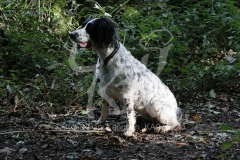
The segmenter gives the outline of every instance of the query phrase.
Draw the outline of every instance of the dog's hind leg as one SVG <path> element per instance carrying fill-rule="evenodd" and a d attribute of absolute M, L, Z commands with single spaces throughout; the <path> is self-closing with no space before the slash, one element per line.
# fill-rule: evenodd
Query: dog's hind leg
<path fill-rule="evenodd" d="M 156 119 L 159 121 L 157 122 L 164 124 L 164 126 L 160 126 L 155 128 L 155 132 L 160 132 L 165 133 L 171 130 L 181 131 L 181 125 L 180 120 L 181 118 L 179 117 L 181 113 L 181 111 L 177 106 L 177 109 L 174 108 L 176 107 L 170 106 L 166 106 L 164 110 L 163 108 L 161 111 L 158 110 Z"/>
<path fill-rule="evenodd" d="M 177 107 L 177 102 L 175 101 L 170 101 L 162 100 L 164 101 L 159 101 L 152 103 L 152 105 L 146 109 L 149 115 L 160 124 L 156 124 L 155 131 L 156 132 L 158 133 L 159 132 L 165 133 L 171 130 L 173 130 L 177 131 L 181 129 L 181 122 L 180 124 L 181 116 L 181 109 Z M 161 126 L 159 125 L 162 124 Z"/>

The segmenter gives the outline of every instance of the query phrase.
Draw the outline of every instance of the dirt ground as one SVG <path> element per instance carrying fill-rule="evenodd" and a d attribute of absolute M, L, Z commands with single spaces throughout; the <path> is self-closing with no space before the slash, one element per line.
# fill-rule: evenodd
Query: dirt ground
<path fill-rule="evenodd" d="M 104 126 L 93 127 L 86 113 L 80 105 L 70 107 L 67 114 L 52 114 L 50 110 L 46 107 L 40 107 L 36 104 L 34 109 L 23 106 L 6 110 L 7 106 L 2 104 L 0 111 L 0 160 L 13 160 L 17 159 L 30 160 L 43 160 L 78 159 L 95 160 L 99 159 L 106 160 L 122 160 L 126 159 L 133 160 L 143 159 L 154 160 L 159 159 L 168 160 L 172 160 L 176 159 L 185 160 L 191 159 L 195 160 L 199 159 L 210 160 L 218 159 L 235 160 L 240 159 L 240 143 L 233 140 L 239 136 L 240 122 L 240 93 L 234 93 L 228 94 L 222 93 L 215 98 L 209 98 L 209 96 L 192 99 L 178 99 L 181 108 L 183 112 L 182 127 L 182 132 L 172 132 L 164 134 L 153 132 L 155 124 L 147 122 L 140 117 L 137 118 L 136 131 L 133 137 L 125 137 L 123 133 L 126 123 L 125 115 L 117 116 L 111 115 Z M 94 113 L 98 116 L 100 111 L 97 109 Z M 221 127 L 220 124 L 226 124 Z"/>

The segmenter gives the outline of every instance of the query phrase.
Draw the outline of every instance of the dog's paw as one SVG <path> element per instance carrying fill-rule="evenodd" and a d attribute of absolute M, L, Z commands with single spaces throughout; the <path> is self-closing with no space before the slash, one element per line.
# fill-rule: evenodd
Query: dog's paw
<path fill-rule="evenodd" d="M 181 125 L 179 125 L 175 127 L 174 130 L 176 132 L 180 132 L 182 129 Z"/>
<path fill-rule="evenodd" d="M 133 136 L 133 132 L 131 131 L 126 130 L 128 131 L 124 132 L 124 135 L 128 137 Z"/>
<path fill-rule="evenodd" d="M 172 130 L 172 126 L 160 126 L 158 127 L 157 127 L 154 129 L 155 133 L 161 133 L 159 132 L 163 133 L 166 133 L 171 130 Z"/>

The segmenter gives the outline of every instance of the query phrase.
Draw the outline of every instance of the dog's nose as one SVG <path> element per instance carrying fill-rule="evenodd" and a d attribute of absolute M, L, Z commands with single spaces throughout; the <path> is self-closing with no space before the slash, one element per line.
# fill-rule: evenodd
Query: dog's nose
<path fill-rule="evenodd" d="M 70 34 L 69 32 L 69 36 L 73 39 L 75 39 L 80 35 L 76 32 L 72 32 Z"/>

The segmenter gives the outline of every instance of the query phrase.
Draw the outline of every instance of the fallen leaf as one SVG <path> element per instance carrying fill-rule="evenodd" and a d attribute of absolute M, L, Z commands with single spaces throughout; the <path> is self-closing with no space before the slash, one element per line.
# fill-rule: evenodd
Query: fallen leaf
<path fill-rule="evenodd" d="M 216 94 L 214 90 L 213 89 L 209 91 L 209 96 L 212 98 L 216 98 Z"/>
<path fill-rule="evenodd" d="M 193 116 L 193 120 L 197 122 L 200 122 L 201 120 L 202 119 L 198 116 Z"/>
<path fill-rule="evenodd" d="M 215 108 L 216 106 L 210 103 L 205 104 L 207 105 L 203 105 L 205 106 L 211 109 L 211 108 Z"/>
<path fill-rule="evenodd" d="M 50 125 L 42 124 L 41 125 L 40 123 L 39 128 L 48 129 L 46 130 L 50 129 L 53 129 L 54 127 Z"/>
<path fill-rule="evenodd" d="M 4 147 L 4 149 L 0 149 L 0 153 L 6 153 L 4 154 L 8 155 L 14 150 L 7 147 Z"/>
<path fill-rule="evenodd" d="M 79 155 L 77 153 L 73 152 L 74 153 L 69 153 L 66 155 L 66 159 L 79 159 L 77 155 Z"/>
<path fill-rule="evenodd" d="M 67 156 L 66 154 L 66 159 L 75 159 L 75 155 L 69 154 Z"/>
<path fill-rule="evenodd" d="M 176 145 L 179 146 L 185 146 L 188 145 L 184 142 L 177 142 Z"/>
<path fill-rule="evenodd" d="M 100 155 L 104 152 L 103 151 L 97 148 L 96 147 L 97 152 L 96 150 L 95 154 Z"/>
<path fill-rule="evenodd" d="M 198 140 L 201 142 L 206 143 L 205 139 L 202 137 Z"/>
<path fill-rule="evenodd" d="M 93 150 L 89 149 L 85 149 L 81 151 L 85 152 L 91 152 Z"/>
<path fill-rule="evenodd" d="M 84 115 L 89 113 L 89 111 L 87 110 L 81 110 L 81 114 L 83 114 Z"/>
<path fill-rule="evenodd" d="M 51 135 L 50 138 L 51 139 L 53 140 L 57 138 L 56 137 L 55 135 Z"/>
<path fill-rule="evenodd" d="M 209 112 L 211 112 L 215 114 L 219 114 L 222 113 L 217 111 L 211 110 L 209 110 Z"/>
<path fill-rule="evenodd" d="M 113 132 L 112 131 L 110 127 L 105 127 L 105 131 L 109 132 Z"/>
<path fill-rule="evenodd" d="M 226 112 L 230 109 L 228 107 L 224 107 L 221 109 L 225 112 Z"/>
<path fill-rule="evenodd" d="M 143 133 L 147 132 L 147 128 L 143 128 L 142 131 Z"/>
<path fill-rule="evenodd" d="M 49 114 L 49 117 L 52 118 L 56 118 L 57 116 L 57 114 Z"/>
<path fill-rule="evenodd" d="M 17 107 L 19 103 L 19 99 L 17 95 L 14 97 L 14 101 L 15 107 Z"/>
<path fill-rule="evenodd" d="M 67 139 L 68 142 L 74 146 L 77 146 L 78 144 L 78 142 L 70 139 Z"/>
<path fill-rule="evenodd" d="M 20 111 L 19 110 L 19 106 L 18 103 L 19 105 L 19 100 L 18 96 L 15 96 L 14 99 L 14 104 L 15 106 L 13 111 L 16 112 Z"/>
<path fill-rule="evenodd" d="M 195 159 L 200 159 L 201 158 L 201 154 L 197 154 L 194 158 Z"/>
<path fill-rule="evenodd" d="M 50 145 L 46 144 L 45 144 L 41 147 L 44 149 L 45 149 Z"/>
<path fill-rule="evenodd" d="M 77 92 L 81 92 L 85 89 L 77 87 L 73 86 L 75 87 L 72 87 L 73 90 Z"/>
<path fill-rule="evenodd" d="M 106 134 L 103 132 L 94 132 L 98 135 L 101 135 L 102 136 Z"/>
<path fill-rule="evenodd" d="M 20 154 L 22 154 L 26 152 L 28 150 L 25 148 L 21 148 L 19 151 Z"/>

